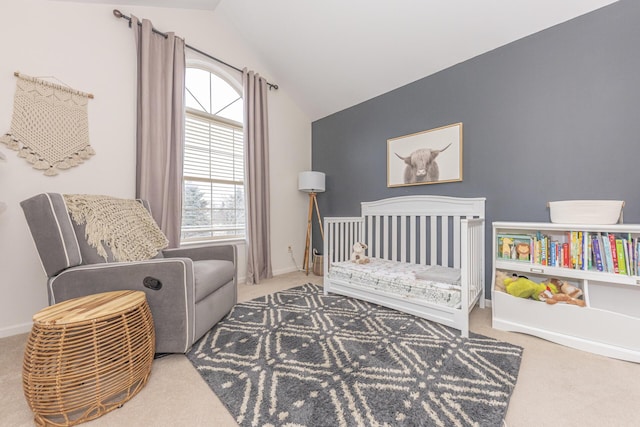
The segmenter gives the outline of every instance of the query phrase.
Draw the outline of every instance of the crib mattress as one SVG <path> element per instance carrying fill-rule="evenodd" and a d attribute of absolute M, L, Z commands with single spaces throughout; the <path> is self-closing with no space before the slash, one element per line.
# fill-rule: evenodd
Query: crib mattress
<path fill-rule="evenodd" d="M 440 266 L 422 265 L 372 258 L 368 264 L 358 264 L 348 261 L 332 263 L 329 272 L 330 279 L 343 281 L 364 288 L 383 291 L 406 297 L 416 298 L 423 301 L 454 308 L 460 308 L 461 301 L 460 269 Z"/>

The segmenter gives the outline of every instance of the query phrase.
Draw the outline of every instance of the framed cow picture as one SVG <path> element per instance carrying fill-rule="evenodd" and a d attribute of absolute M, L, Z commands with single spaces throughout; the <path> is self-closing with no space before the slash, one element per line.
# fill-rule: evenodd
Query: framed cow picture
<path fill-rule="evenodd" d="M 399 137 L 387 140 L 387 187 L 393 187 L 428 184 L 462 181 L 463 177 L 462 169 L 463 135 L 463 126 L 461 122 Z"/>

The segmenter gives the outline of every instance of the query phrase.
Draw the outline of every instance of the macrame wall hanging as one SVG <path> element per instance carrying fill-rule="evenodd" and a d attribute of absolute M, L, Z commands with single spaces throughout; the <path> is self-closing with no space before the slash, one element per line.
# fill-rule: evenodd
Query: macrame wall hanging
<path fill-rule="evenodd" d="M 43 170 L 45 175 L 50 176 L 57 175 L 59 169 L 66 169 L 78 165 L 95 153 L 89 142 L 87 104 L 92 95 L 37 78 L 27 76 L 16 72 L 14 74 L 17 78 L 13 113 L 10 131 L 0 138 L 8 147 L 18 152 L 18 156 L 26 159 L 35 169 Z"/>

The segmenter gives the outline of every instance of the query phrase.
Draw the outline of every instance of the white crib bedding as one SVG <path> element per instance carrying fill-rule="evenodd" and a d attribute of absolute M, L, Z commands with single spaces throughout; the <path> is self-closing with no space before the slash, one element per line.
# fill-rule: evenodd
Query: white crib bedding
<path fill-rule="evenodd" d="M 372 258 L 368 264 L 359 264 L 349 261 L 332 263 L 329 270 L 329 277 L 333 280 L 338 280 L 362 287 L 392 293 L 401 296 L 415 298 L 428 302 L 454 308 L 459 308 L 461 304 L 460 279 L 461 273 L 460 269 L 440 266 L 423 265 Z"/>

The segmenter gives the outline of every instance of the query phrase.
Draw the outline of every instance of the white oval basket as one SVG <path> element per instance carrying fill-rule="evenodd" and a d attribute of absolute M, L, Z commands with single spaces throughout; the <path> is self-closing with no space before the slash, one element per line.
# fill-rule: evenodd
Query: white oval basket
<path fill-rule="evenodd" d="M 568 200 L 560 201 L 548 202 L 550 213 L 550 219 L 552 223 L 606 225 L 622 223 L 622 210 L 624 205 L 624 201 L 614 200 Z"/>

